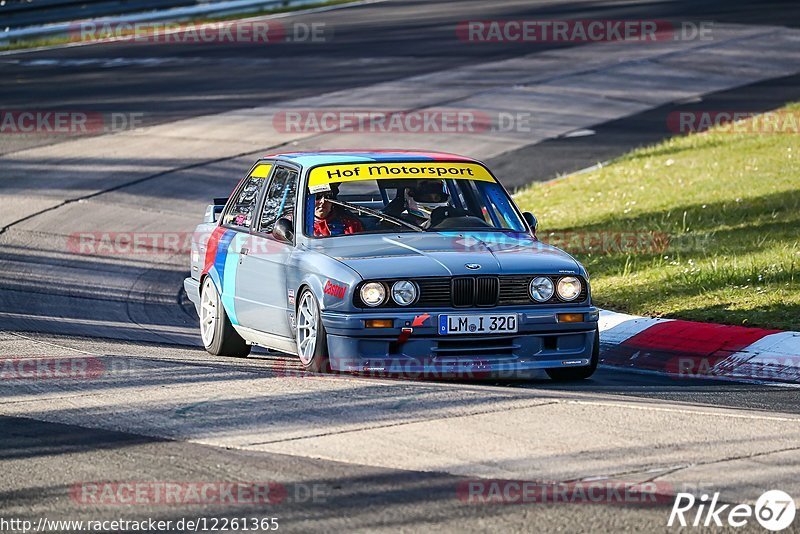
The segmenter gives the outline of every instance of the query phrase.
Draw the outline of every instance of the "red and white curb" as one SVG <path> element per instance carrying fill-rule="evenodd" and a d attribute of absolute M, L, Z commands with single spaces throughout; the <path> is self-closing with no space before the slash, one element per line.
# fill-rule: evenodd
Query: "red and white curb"
<path fill-rule="evenodd" d="M 648 318 L 602 310 L 600 318 L 601 364 L 640 371 L 667 374 L 676 378 L 708 378 L 727 379 L 761 383 L 800 384 L 800 332 L 784 331 L 677 320 Z"/>

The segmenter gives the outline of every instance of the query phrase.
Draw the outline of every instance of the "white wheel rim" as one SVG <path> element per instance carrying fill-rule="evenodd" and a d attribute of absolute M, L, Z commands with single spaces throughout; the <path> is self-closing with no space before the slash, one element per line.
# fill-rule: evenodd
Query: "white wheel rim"
<path fill-rule="evenodd" d="M 212 281 L 208 278 L 204 284 L 201 297 L 200 316 L 200 323 L 201 335 L 204 346 L 209 347 L 213 342 L 217 319 L 217 293 Z"/>
<path fill-rule="evenodd" d="M 306 292 L 303 296 L 298 308 L 297 321 L 297 330 L 296 339 L 299 359 L 305 364 L 309 365 L 314 356 L 316 346 L 317 334 L 318 312 L 316 300 L 310 292 Z"/>

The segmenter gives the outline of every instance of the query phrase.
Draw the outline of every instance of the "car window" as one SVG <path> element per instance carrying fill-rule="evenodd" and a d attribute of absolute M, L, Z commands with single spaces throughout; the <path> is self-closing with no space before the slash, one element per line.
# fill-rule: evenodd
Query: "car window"
<path fill-rule="evenodd" d="M 259 193 L 271 169 L 272 165 L 268 163 L 264 163 L 256 166 L 234 195 L 230 206 L 224 215 L 222 225 L 237 227 L 245 230 L 249 229 L 252 222 L 252 216 L 255 209 Z"/>
<path fill-rule="evenodd" d="M 426 231 L 485 230 L 499 230 L 524 231 L 524 226 L 507 194 L 498 183 L 483 180 L 453 179 L 428 179 L 420 180 L 409 177 L 403 177 L 390 180 L 352 179 L 345 181 L 331 181 L 319 191 L 307 190 L 305 207 L 306 233 L 309 237 L 324 237 L 347 234 L 409 231 L 408 227 L 379 216 L 383 214 L 414 225 Z M 339 202 L 327 210 L 317 208 L 315 203 L 318 196 L 328 196 Z M 378 214 L 359 211 L 357 207 L 367 208 Z M 403 197 L 397 198 L 402 191 Z"/>
<path fill-rule="evenodd" d="M 295 203 L 298 178 L 298 172 L 294 169 L 283 167 L 277 167 L 274 173 L 267 192 L 260 218 L 260 231 L 268 233 L 272 232 L 275 223 L 280 217 L 284 217 L 294 221 Z"/>

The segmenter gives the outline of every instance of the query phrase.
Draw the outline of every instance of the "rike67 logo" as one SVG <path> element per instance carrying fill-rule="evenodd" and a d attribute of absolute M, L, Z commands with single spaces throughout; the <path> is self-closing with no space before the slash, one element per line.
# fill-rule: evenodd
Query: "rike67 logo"
<path fill-rule="evenodd" d="M 792 497 L 785 492 L 778 490 L 771 490 L 762 494 L 757 500 L 754 506 L 743 504 L 732 505 L 720 503 L 720 493 L 716 491 L 710 499 L 708 494 L 701 495 L 698 499 L 690 493 L 677 493 L 668 521 L 666 526 L 697 527 L 745 527 L 753 517 L 763 528 L 774 532 L 781 531 L 792 525 L 796 512 L 796 505 Z"/>

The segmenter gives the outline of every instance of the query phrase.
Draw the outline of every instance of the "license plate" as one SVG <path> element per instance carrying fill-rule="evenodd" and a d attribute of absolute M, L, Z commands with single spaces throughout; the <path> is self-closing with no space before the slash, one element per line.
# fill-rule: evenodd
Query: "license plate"
<path fill-rule="evenodd" d="M 514 333 L 518 332 L 517 318 L 517 314 L 507 314 L 503 315 L 439 315 L 439 335 L 460 334 L 481 334 Z"/>

